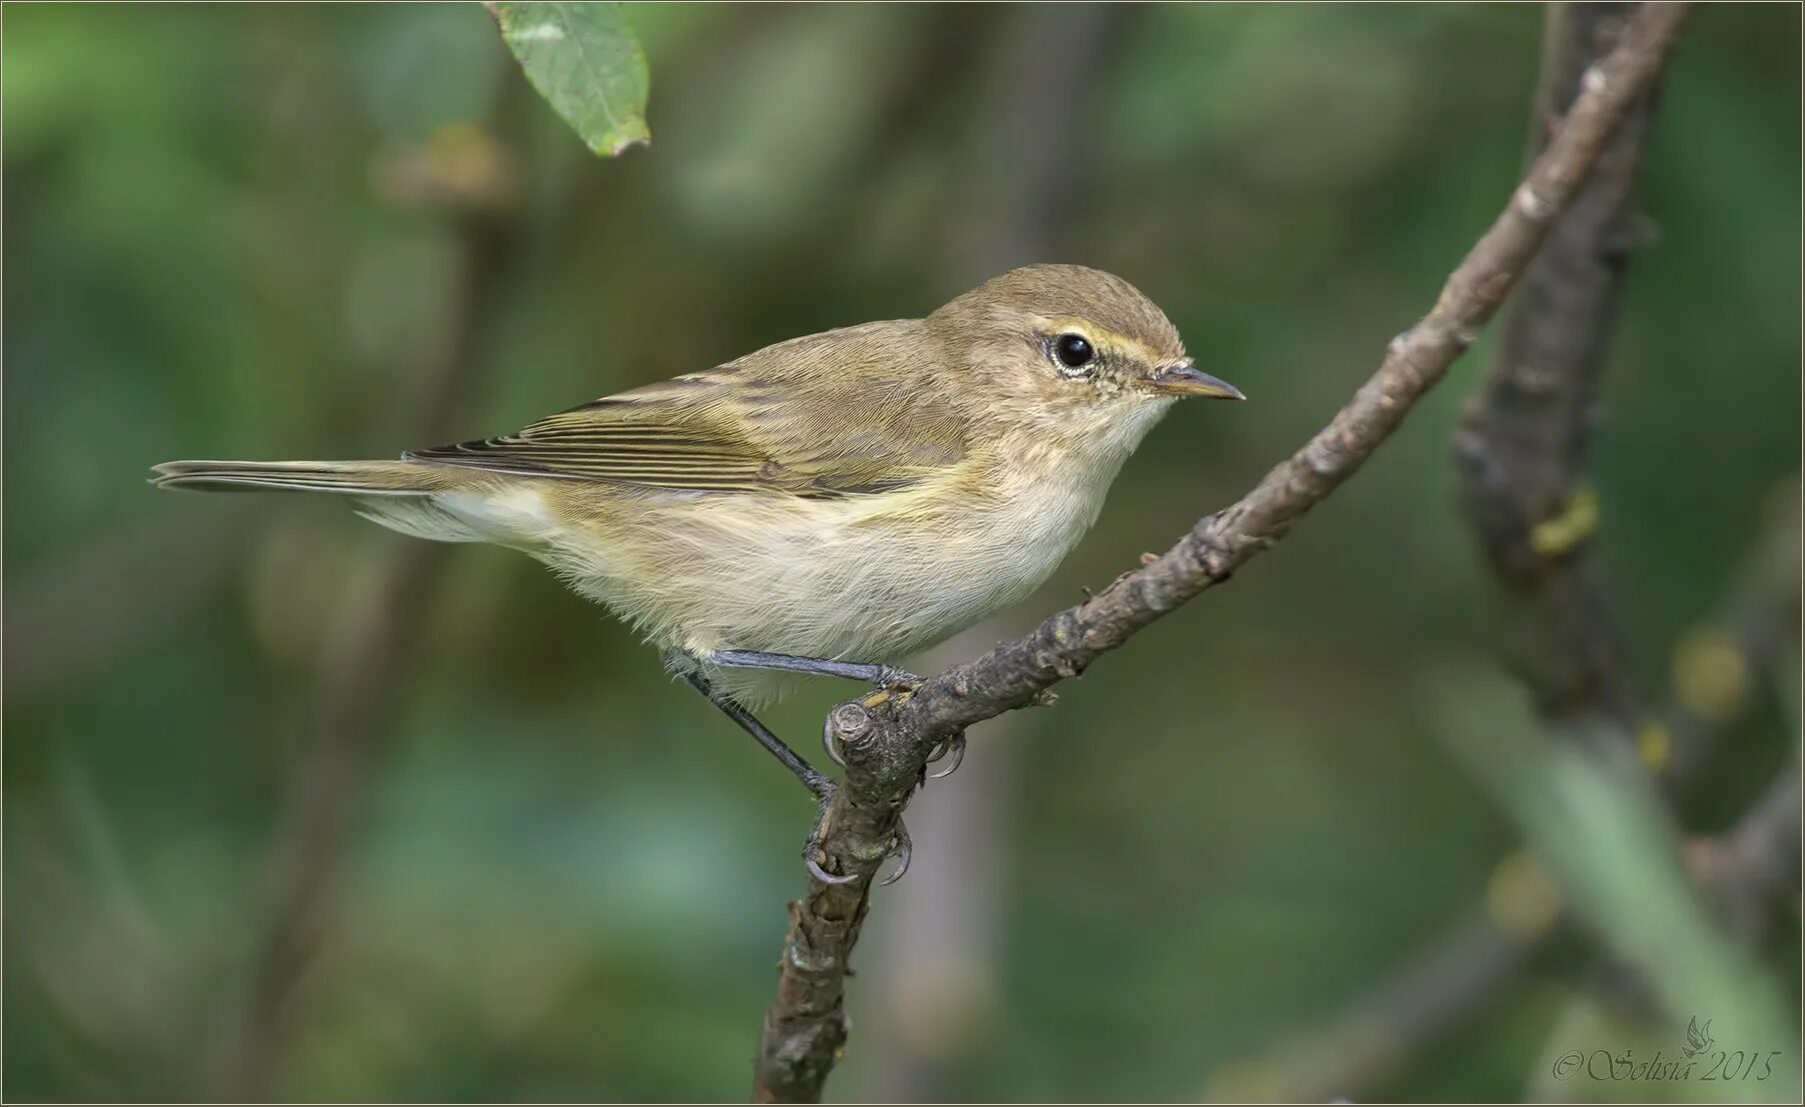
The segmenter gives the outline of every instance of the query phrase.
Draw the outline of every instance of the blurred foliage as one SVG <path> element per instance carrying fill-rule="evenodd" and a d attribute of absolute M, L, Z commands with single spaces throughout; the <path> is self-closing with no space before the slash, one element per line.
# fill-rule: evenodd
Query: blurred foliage
<path fill-rule="evenodd" d="M 1130 6 L 1112 12 L 1089 52 L 1014 58 L 1018 24 L 1069 10 L 972 6 L 628 6 L 658 82 L 656 148 L 595 161 L 524 81 L 482 7 L 472 5 L 10 6 L 5 13 L 5 1088 L 8 1099 L 194 1098 L 259 941 L 277 824 L 334 636 L 389 535 L 329 501 L 153 495 L 144 467 L 174 457 L 388 456 L 412 375 L 454 330 L 461 210 L 516 210 L 529 264 L 503 299 L 470 437 L 510 430 L 548 411 L 836 325 L 923 313 L 965 287 L 962 245 L 997 216 L 974 185 L 1021 136 L 989 133 L 985 98 L 1082 81 L 1076 112 L 1032 121 L 1031 136 L 1072 135 L 1051 228 L 1020 261 L 1075 260 L 1124 274 L 1169 311 L 1201 365 L 1243 386 L 1252 403 L 1177 409 L 1123 472 L 1097 529 L 1037 597 L 937 656 L 969 654 L 1105 580 L 1234 497 L 1333 413 L 1508 196 L 1524 146 L 1541 15 L 1526 6 Z M 1514 819 L 1450 748 L 1514 749 L 1519 726 L 1448 674 L 1495 664 L 1500 631 L 1489 583 L 1454 510 L 1448 433 L 1489 352 L 1483 342 L 1357 479 L 1233 586 L 1161 623 L 1022 721 L 1015 772 L 970 801 L 1001 806 L 998 943 L 978 953 L 995 983 L 959 1038 L 920 1060 L 939 1096 L 969 1099 L 1190 1099 L 1341 1010 L 1479 896 L 1519 841 Z M 453 556 L 364 795 L 332 925 L 292 999 L 273 1094 L 298 1099 L 733 1099 L 743 1095 L 810 808 L 801 792 L 627 634 L 517 554 L 465 547 Z M 1665 693 L 1675 647 L 1713 607 L 1800 457 L 1800 9 L 1739 4 L 1700 10 L 1673 66 L 1657 119 L 1644 190 L 1660 239 L 1634 258 L 1596 444 L 1597 558 L 1651 702 Z M 1475 1024 L 1398 1065 L 1389 1097 L 1507 1100 L 1528 1094 L 1598 979 L 1584 944 L 1556 947 Z M 1693 831 L 1723 828 L 1787 762 L 1797 720 L 1757 673 L 1726 744 L 1682 816 Z M 886 1096 L 871 1026 L 896 999 L 859 978 L 838 1097 Z M 844 687 L 818 686 L 770 713 L 779 732 L 806 737 Z M 1797 935 L 1763 962 L 1797 1019 Z M 1718 696 L 1722 674 L 1685 678 L 1686 697 Z M 876 895 L 875 914 L 915 892 L 915 876 Z M 1653 884 L 1613 888 L 1630 911 Z"/>
<path fill-rule="evenodd" d="M 1616 750 L 1619 757 L 1635 758 L 1633 750 L 1603 742 L 1559 741 L 1543 733 L 1498 673 L 1447 673 L 1438 684 L 1445 719 L 1439 731 L 1521 825 L 1532 847 L 1549 859 L 1589 922 L 1610 937 L 1614 953 L 1637 973 L 1665 1010 L 1710 1019 L 1730 1049 L 1764 1051 L 1797 1038 L 1797 1023 L 1773 980 L 1714 926 L 1678 861 L 1682 855 L 1660 797 L 1635 774 L 1619 771 L 1595 749 Z M 1792 1101 L 1799 1098 L 1797 1068 L 1791 1051 L 1781 1051 L 1785 1061 L 1765 1088 L 1720 1079 L 1693 1085 L 1691 1099 Z M 1499 898 L 1495 877 L 1491 907 L 1502 922 L 1526 901 L 1543 899 L 1545 892 Z M 1602 1089 L 1581 1080 L 1577 1098 L 1615 1100 L 1623 1091 L 1609 1082 Z M 1492 718 L 1494 729 L 1481 733 L 1463 724 L 1477 710 Z M 1606 1035 L 1596 1028 L 1583 1041 L 1590 1045 Z M 1501 751 L 1499 733 L 1509 741 Z"/>

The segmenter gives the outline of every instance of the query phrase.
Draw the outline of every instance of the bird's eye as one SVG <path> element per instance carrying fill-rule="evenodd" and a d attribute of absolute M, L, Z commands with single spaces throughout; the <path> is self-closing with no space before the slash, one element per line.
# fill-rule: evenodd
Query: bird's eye
<path fill-rule="evenodd" d="M 1091 343 L 1081 335 L 1069 333 L 1058 336 L 1054 343 L 1054 353 L 1061 365 L 1068 369 L 1079 369 L 1093 362 L 1095 358 L 1095 352 Z"/>

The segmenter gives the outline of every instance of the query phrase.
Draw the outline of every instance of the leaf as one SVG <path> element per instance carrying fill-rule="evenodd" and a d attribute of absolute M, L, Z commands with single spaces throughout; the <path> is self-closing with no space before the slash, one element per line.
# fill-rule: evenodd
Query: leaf
<path fill-rule="evenodd" d="M 502 2 L 491 0 L 487 6 L 500 28 L 504 41 L 520 63 L 533 86 L 596 154 L 610 156 L 649 142 L 650 134 L 644 116 L 649 80 L 645 56 L 618 3 Z"/>

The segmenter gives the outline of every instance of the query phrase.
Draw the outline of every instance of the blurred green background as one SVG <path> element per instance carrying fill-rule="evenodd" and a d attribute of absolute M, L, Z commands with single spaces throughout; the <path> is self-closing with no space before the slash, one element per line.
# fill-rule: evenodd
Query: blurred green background
<path fill-rule="evenodd" d="M 1126 468 L 1095 531 L 1035 598 L 914 666 L 966 658 L 1103 583 L 1241 492 L 1332 415 L 1508 197 L 1524 151 L 1542 15 L 1534 6 L 629 6 L 651 61 L 651 147 L 595 160 L 531 92 L 478 4 L 373 6 L 7 6 L 4 29 L 5 1095 L 8 1099 L 736 1099 L 743 1096 L 811 810 L 801 789 L 611 621 L 516 553 L 412 543 L 325 499 L 168 496 L 142 483 L 147 465 L 177 457 L 361 457 L 510 430 L 550 411 L 831 326 L 922 313 L 991 274 L 1029 260 L 1079 261 L 1123 274 L 1169 311 L 1202 366 L 1242 386 L 1252 403 L 1179 407 Z M 878 893 L 850 992 L 854 1038 L 829 1093 L 842 1098 L 1185 1099 L 1230 1096 L 1697 1098 L 1704 1085 L 1539 1084 L 1567 1048 L 1675 1052 L 1688 1015 L 1648 1000 L 1690 988 L 1754 1009 L 1734 1042 L 1719 1011 L 1718 1047 L 1782 1051 L 1776 1079 L 1731 1094 L 1797 1095 L 1797 898 L 1767 942 L 1657 950 L 1697 978 L 1644 980 L 1612 918 L 1683 918 L 1659 872 L 1661 827 L 1600 845 L 1476 766 L 1548 756 L 1502 666 L 1496 592 L 1455 509 L 1449 431 L 1490 356 L 1483 342 L 1365 470 L 1270 555 L 1061 690 L 1059 705 L 981 726 L 960 774 L 932 784 L 909 815 L 918 848 L 910 877 Z M 1670 673 L 1798 492 L 1800 381 L 1800 9 L 1737 4 L 1697 13 L 1668 76 L 1643 179 L 1656 242 L 1634 256 L 1592 461 L 1604 519 L 1593 551 L 1651 710 L 1670 698 Z M 1798 738 L 1796 644 L 1708 711 L 1723 738 L 1678 812 L 1688 833 L 1725 829 L 1787 768 Z M 1468 1009 L 1415 1036 L 1361 1020 L 1399 970 L 1473 913 L 1532 946 Z M 1564 841 L 1622 894 L 1585 925 L 1552 924 L 1556 894 L 1518 847 Z M 805 748 L 844 686 L 823 683 L 767 715 Z"/>

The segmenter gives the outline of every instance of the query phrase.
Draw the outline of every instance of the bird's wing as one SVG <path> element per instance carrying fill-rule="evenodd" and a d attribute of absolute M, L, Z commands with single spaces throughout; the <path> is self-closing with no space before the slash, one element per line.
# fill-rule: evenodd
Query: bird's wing
<path fill-rule="evenodd" d="M 780 492 L 818 498 L 880 493 L 914 485 L 955 464 L 965 453 L 965 426 L 936 389 L 934 373 L 906 375 L 895 357 L 913 336 L 910 320 L 835 331 L 771 347 L 727 365 L 607 397 L 545 418 L 515 434 L 411 452 L 408 459 L 472 467 L 501 473 L 614 483 L 648 488 L 713 492 Z"/>

